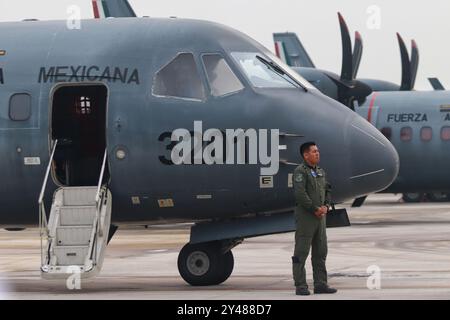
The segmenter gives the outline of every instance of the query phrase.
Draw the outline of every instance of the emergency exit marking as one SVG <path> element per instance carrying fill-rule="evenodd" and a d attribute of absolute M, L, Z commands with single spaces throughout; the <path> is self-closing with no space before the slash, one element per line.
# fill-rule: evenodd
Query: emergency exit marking
<path fill-rule="evenodd" d="M 161 199 L 159 200 L 158 201 L 159 207 L 161 208 L 174 207 L 174 204 L 173 199 Z"/>
<path fill-rule="evenodd" d="M 40 159 L 39 157 L 25 157 L 24 160 L 24 164 L 28 166 L 31 165 L 39 165 L 41 164 Z"/>
<path fill-rule="evenodd" d="M 260 188 L 273 188 L 273 176 L 260 176 Z"/>

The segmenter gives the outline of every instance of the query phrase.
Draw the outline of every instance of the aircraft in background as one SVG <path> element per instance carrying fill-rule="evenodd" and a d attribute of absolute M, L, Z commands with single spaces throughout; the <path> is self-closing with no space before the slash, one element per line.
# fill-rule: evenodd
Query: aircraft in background
<path fill-rule="evenodd" d="M 317 69 L 297 36 L 293 33 L 274 33 L 275 50 L 278 56 L 323 93 L 334 99 L 343 103 L 373 124 L 393 143 L 399 154 L 401 163 L 398 178 L 383 193 L 403 193 L 403 199 L 408 202 L 415 202 L 423 200 L 425 196 L 431 201 L 441 201 L 450 190 L 450 183 L 445 174 L 450 157 L 450 92 L 444 90 L 438 79 L 430 80 L 436 91 L 413 91 L 419 62 L 419 52 L 416 43 L 412 41 L 411 57 L 409 57 L 404 41 L 398 33 L 402 64 L 402 80 L 400 86 L 389 82 L 373 79 L 358 79 L 357 75 L 363 51 L 362 36 L 356 31 L 353 51 L 349 30 L 342 16 L 338 14 L 341 32 L 343 53 L 341 75 L 329 71 Z M 360 206 L 364 202 L 365 196 L 355 200 L 353 206 Z"/>

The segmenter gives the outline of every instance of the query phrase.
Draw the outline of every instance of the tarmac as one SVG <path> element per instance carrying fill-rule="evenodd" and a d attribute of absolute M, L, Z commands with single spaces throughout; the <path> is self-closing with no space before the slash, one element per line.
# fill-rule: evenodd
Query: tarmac
<path fill-rule="evenodd" d="M 235 267 L 232 276 L 222 285 L 209 287 L 191 287 L 178 275 L 177 262 L 178 252 L 189 239 L 189 225 L 158 226 L 145 229 L 132 228 L 119 230 L 109 245 L 101 274 L 93 280 L 82 281 L 80 290 L 68 290 L 65 281 L 52 281 L 42 280 L 39 273 L 40 259 L 40 242 L 37 228 L 18 232 L 0 231 L 0 299 L 138 299 L 205 300 L 210 299 L 233 300 L 272 300 L 363 299 L 450 299 L 450 203 L 428 203 L 412 204 L 402 203 L 400 195 L 379 194 L 370 196 L 361 208 L 347 208 L 353 226 L 344 228 L 328 229 L 329 252 L 327 261 L 329 284 L 339 290 L 335 295 L 312 295 L 308 297 L 294 296 L 291 259 L 294 245 L 294 234 L 290 233 L 249 239 L 234 249 Z M 308 282 L 312 285 L 311 265 L 307 261 Z"/>

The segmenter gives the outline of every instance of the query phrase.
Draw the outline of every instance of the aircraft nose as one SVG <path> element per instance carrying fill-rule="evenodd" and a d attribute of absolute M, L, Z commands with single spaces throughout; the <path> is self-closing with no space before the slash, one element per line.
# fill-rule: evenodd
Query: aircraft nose
<path fill-rule="evenodd" d="M 354 192 L 360 195 L 364 195 L 386 189 L 394 180 L 397 176 L 399 169 L 399 157 L 397 152 L 391 143 L 374 127 L 361 117 L 355 116 L 350 122 L 347 128 L 347 135 L 350 147 L 350 183 Z"/>

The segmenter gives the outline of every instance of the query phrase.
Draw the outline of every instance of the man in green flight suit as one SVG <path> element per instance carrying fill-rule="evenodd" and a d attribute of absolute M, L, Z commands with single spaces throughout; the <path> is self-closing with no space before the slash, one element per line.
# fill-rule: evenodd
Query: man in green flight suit
<path fill-rule="evenodd" d="M 305 263 L 309 253 L 311 247 L 312 249 L 312 260 L 314 284 L 314 293 L 336 293 L 337 290 L 328 286 L 327 281 L 326 259 L 327 253 L 326 218 L 331 202 L 331 188 L 326 179 L 325 171 L 318 166 L 320 159 L 320 154 L 317 145 L 313 142 L 306 142 L 300 148 L 300 153 L 304 161 L 301 165 L 296 168 L 293 175 L 293 180 L 296 203 L 295 215 L 296 221 L 295 246 L 293 260 L 293 274 L 297 295 L 310 295 L 306 279 Z"/>

